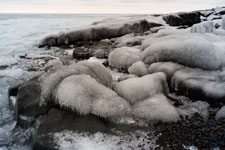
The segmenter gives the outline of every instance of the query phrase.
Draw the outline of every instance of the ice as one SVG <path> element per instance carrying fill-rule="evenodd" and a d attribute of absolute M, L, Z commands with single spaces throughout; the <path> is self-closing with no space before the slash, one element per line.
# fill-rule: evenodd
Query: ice
<path fill-rule="evenodd" d="M 121 47 L 123 48 L 118 48 L 114 50 L 110 53 L 108 58 L 109 62 L 109 65 L 118 69 L 127 69 L 134 63 L 140 60 L 140 55 L 141 51 L 139 49 L 127 47 Z"/>
<path fill-rule="evenodd" d="M 143 118 L 149 120 L 167 122 L 177 122 L 180 118 L 178 113 L 176 109 L 173 105 L 169 103 L 168 99 L 162 94 L 158 94 L 154 96 L 153 96 L 142 101 L 138 102 L 133 106 L 134 110 L 134 114 L 136 117 Z"/>
<path fill-rule="evenodd" d="M 128 72 L 131 74 L 133 74 L 140 77 L 145 75 L 149 72 L 148 71 L 145 65 L 142 61 L 138 61 L 138 62 L 132 64 L 132 66 L 128 68 Z"/>
<path fill-rule="evenodd" d="M 208 33 L 213 32 L 214 28 L 214 24 L 213 21 L 205 21 L 207 22 L 202 22 L 198 24 L 194 24 L 191 28 L 191 32 L 194 33 Z"/>
<path fill-rule="evenodd" d="M 134 150 L 153 149 L 157 147 L 155 143 L 157 138 L 153 136 L 148 138 L 150 139 L 144 138 L 151 135 L 151 133 L 146 133 L 142 131 L 137 131 L 133 133 L 129 133 L 125 134 L 120 133 L 116 135 L 112 135 L 98 132 L 98 133 L 91 134 L 87 133 L 77 133 L 69 131 L 62 131 L 64 132 L 55 133 L 54 136 L 54 141 L 58 144 L 59 148 L 59 150 Z M 145 143 L 148 142 L 148 144 Z"/>
<path fill-rule="evenodd" d="M 56 92 L 56 98 L 55 103 L 58 103 L 61 107 L 65 107 L 77 112 L 81 114 L 87 114 L 91 113 L 102 117 L 124 116 L 128 114 L 129 114 L 130 108 L 130 107 L 129 103 L 117 95 L 115 92 L 108 88 L 100 84 L 94 79 L 87 75 L 74 75 L 64 79 L 59 85 Z"/>
<path fill-rule="evenodd" d="M 146 64 L 150 64 L 157 62 L 171 61 L 182 64 L 186 66 L 203 69 L 210 70 L 215 70 L 220 69 L 224 66 L 225 62 L 224 58 L 225 56 L 225 41 L 223 40 L 223 36 L 219 36 L 212 33 L 203 34 L 195 33 L 183 33 L 179 34 L 171 34 L 166 36 L 150 38 L 148 42 L 149 42 L 149 46 L 142 52 L 142 59 Z"/>
<path fill-rule="evenodd" d="M 225 14 L 222 18 L 222 29 L 225 30 Z"/>
<path fill-rule="evenodd" d="M 225 106 L 223 107 L 217 112 L 215 117 L 217 121 L 218 120 L 221 118 L 225 118 Z"/>
<path fill-rule="evenodd" d="M 164 93 L 166 96 L 168 93 L 168 88 L 166 80 L 166 75 L 163 73 L 154 73 L 156 74 L 147 75 L 140 78 L 132 78 L 119 82 L 115 84 L 114 89 L 117 93 L 128 101 L 132 104 L 136 104 L 135 103 L 143 100 L 155 95 L 155 94 Z"/>

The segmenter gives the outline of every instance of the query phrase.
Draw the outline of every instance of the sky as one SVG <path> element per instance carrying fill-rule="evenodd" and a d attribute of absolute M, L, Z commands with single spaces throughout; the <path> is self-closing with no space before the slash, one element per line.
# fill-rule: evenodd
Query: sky
<path fill-rule="evenodd" d="M 217 7 L 221 6 L 225 6 L 225 0 L 0 0 L 0 13 L 84 13 L 91 14 L 89 13 L 100 14 L 146 14 L 167 13 L 178 12 L 204 9 Z"/>

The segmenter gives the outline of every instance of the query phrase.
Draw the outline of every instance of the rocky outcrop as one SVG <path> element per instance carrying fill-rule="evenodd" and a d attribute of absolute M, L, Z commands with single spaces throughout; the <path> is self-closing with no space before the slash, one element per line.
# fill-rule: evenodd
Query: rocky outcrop
<path fill-rule="evenodd" d="M 170 81 L 169 81 L 171 89 L 182 95 L 185 95 L 193 99 L 207 101 L 212 104 L 219 104 L 223 102 L 224 102 L 225 96 L 225 86 L 224 71 L 207 71 L 199 69 L 186 67 L 178 64 L 169 62 L 170 63 L 164 62 L 166 63 L 161 63 L 153 64 L 149 67 L 149 71 L 153 73 L 154 72 L 164 72 L 167 76 Z"/>
<path fill-rule="evenodd" d="M 131 33 L 136 33 L 148 31 L 150 28 L 148 22 L 145 20 L 132 20 L 128 21 L 108 22 L 104 23 L 104 22 L 98 24 L 92 25 L 86 27 L 74 29 L 64 32 L 60 32 L 59 34 L 53 35 L 48 36 L 42 40 L 39 44 L 39 47 L 49 46 L 48 47 L 64 45 L 73 44 L 76 42 L 81 41 L 88 41 L 93 40 L 93 41 L 97 40 L 106 39 L 123 36 L 123 35 Z"/>
<path fill-rule="evenodd" d="M 200 12 L 192 12 L 188 13 L 178 13 L 174 14 L 164 15 L 163 18 L 167 24 L 169 24 L 171 26 L 192 26 L 193 24 L 200 23 L 201 21 L 201 17 L 200 19 L 201 15 Z"/>

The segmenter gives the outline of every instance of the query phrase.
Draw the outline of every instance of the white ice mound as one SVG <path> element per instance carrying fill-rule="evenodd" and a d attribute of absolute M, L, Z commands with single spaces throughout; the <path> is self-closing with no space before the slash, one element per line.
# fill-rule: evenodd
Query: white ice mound
<path fill-rule="evenodd" d="M 54 46 L 65 45 L 77 42 L 78 41 L 97 40 L 106 39 L 123 36 L 123 35 L 131 33 L 136 33 L 148 31 L 150 27 L 148 21 L 141 19 L 125 19 L 123 20 L 105 21 L 88 26 L 79 28 L 71 29 L 67 31 L 54 35 L 50 35 L 45 38 L 39 43 L 39 47 L 48 46 Z"/>
<path fill-rule="evenodd" d="M 131 47 L 137 45 L 141 45 L 143 37 L 139 36 L 135 36 L 134 34 L 129 34 L 125 35 L 121 37 L 116 39 L 117 47 L 121 47 L 126 46 Z"/>
<path fill-rule="evenodd" d="M 215 120 L 219 120 L 221 118 L 225 118 L 225 106 L 223 106 L 216 114 L 215 118 L 217 119 Z"/>
<path fill-rule="evenodd" d="M 149 72 L 148 71 L 145 65 L 142 61 L 138 61 L 138 62 L 132 64 L 132 66 L 128 68 L 128 72 L 131 74 L 133 74 L 140 77 L 145 75 Z"/>
<path fill-rule="evenodd" d="M 128 47 L 120 47 L 122 48 L 117 48 L 110 53 L 108 58 L 109 62 L 109 65 L 118 69 L 123 69 L 127 70 L 132 64 L 138 61 L 140 61 L 141 58 L 140 57 L 141 51 L 139 49 Z"/>
<path fill-rule="evenodd" d="M 191 33 L 209 33 L 213 32 L 214 28 L 214 24 L 213 21 L 205 21 L 207 22 L 202 22 L 198 24 L 194 24 L 191 28 Z"/>
<path fill-rule="evenodd" d="M 157 62 L 159 63 L 154 63 L 150 65 L 148 69 L 149 73 L 165 72 L 163 73 L 165 73 L 167 77 L 167 81 L 168 80 L 170 81 L 174 73 L 179 70 L 185 67 L 176 63 L 170 62 Z"/>
<path fill-rule="evenodd" d="M 86 61 L 82 62 L 80 62 L 76 64 L 73 64 L 69 66 L 63 66 L 61 67 L 57 70 L 53 72 L 46 73 L 41 76 L 41 102 L 43 103 L 47 101 L 52 98 L 51 97 L 52 93 L 54 90 L 62 80 L 69 76 L 74 75 L 84 74 L 89 75 L 100 83 L 106 86 L 111 88 L 112 86 L 112 77 L 111 75 L 105 67 L 101 64 L 96 62 L 97 63 L 90 63 Z"/>
<path fill-rule="evenodd" d="M 209 70 L 214 70 L 221 69 L 225 64 L 225 41 L 223 36 L 219 36 L 211 33 L 204 34 L 192 33 L 185 33 L 181 34 L 173 34 L 165 36 L 159 37 L 150 38 L 149 43 L 149 47 L 145 49 L 142 53 L 142 60 L 147 64 L 151 64 L 157 62 L 171 61 L 191 67 L 204 69 Z"/>
<path fill-rule="evenodd" d="M 222 29 L 225 30 L 225 14 L 222 18 Z"/>
<path fill-rule="evenodd" d="M 55 99 L 58 104 L 62 107 L 68 108 L 81 114 L 89 114 L 89 113 L 97 115 L 103 117 L 113 117 L 124 116 L 128 114 L 130 110 L 130 106 L 129 103 L 117 95 L 115 92 L 108 88 L 100 84 L 94 79 L 92 78 L 88 75 L 74 75 L 64 79 L 59 85 L 56 91 Z"/>
<path fill-rule="evenodd" d="M 177 122 L 180 118 L 178 113 L 176 109 L 173 105 L 169 103 L 168 99 L 162 94 L 158 94 L 160 95 L 156 95 L 143 101 L 141 101 L 137 103 L 133 106 L 134 110 L 134 115 L 137 117 L 146 119 L 150 120 L 166 122 Z"/>
<path fill-rule="evenodd" d="M 147 75 L 140 78 L 132 78 L 119 82 L 115 84 L 114 89 L 118 94 L 119 95 L 128 101 L 132 104 L 136 104 L 135 103 L 143 100 L 153 96 L 156 94 L 163 93 L 166 95 L 168 94 L 168 86 L 166 80 L 166 75 L 163 73 L 154 73 L 156 74 Z"/>

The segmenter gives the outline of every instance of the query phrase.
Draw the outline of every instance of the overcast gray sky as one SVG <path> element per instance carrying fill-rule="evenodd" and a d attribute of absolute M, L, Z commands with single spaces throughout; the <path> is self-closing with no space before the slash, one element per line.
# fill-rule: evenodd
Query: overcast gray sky
<path fill-rule="evenodd" d="M 19 12 L 17 13 L 105 13 L 118 14 L 122 13 L 129 14 L 139 14 L 160 13 L 166 13 L 182 11 L 196 10 L 201 9 L 212 8 L 218 6 L 225 6 L 225 0 L 0 0 L 0 13 L 10 12 L 13 13 Z"/>

